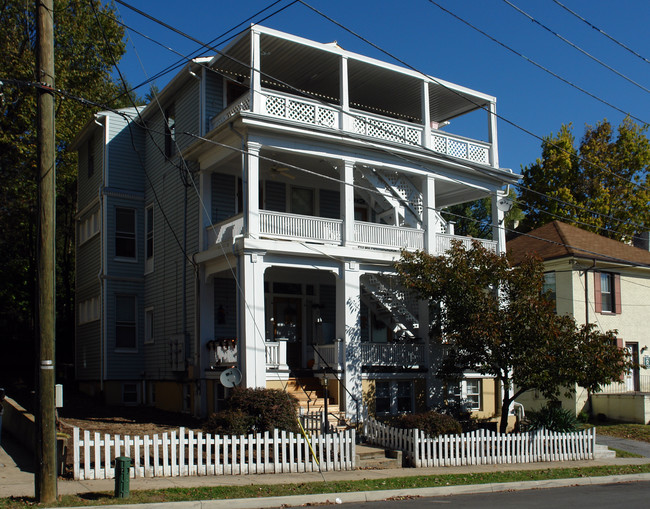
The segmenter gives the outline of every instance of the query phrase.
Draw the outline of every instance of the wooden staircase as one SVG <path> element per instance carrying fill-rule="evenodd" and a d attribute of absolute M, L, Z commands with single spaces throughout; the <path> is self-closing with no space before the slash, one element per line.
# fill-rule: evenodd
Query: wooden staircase
<path fill-rule="evenodd" d="M 288 382 L 286 390 L 298 400 L 300 406 L 299 411 L 302 415 L 307 414 L 324 411 L 325 407 L 325 391 L 318 378 L 311 377 L 309 378 L 290 378 Z M 346 429 L 347 425 L 344 418 L 345 414 L 340 409 L 338 404 L 333 403 L 333 399 L 329 396 L 328 401 L 328 419 L 331 428 L 335 430 Z"/>

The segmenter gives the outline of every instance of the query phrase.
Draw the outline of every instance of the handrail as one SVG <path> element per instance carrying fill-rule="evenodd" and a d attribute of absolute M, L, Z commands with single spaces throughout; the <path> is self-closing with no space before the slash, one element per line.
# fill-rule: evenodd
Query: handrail
<path fill-rule="evenodd" d="M 339 377 L 329 363 L 325 360 L 316 347 L 317 345 L 311 344 L 312 348 L 317 355 L 319 356 L 321 361 L 326 365 L 337 380 L 345 390 L 355 403 L 356 408 L 357 420 L 356 418 L 357 428 L 360 424 L 360 404 L 358 398 L 353 395 L 348 389 L 343 381 Z"/>

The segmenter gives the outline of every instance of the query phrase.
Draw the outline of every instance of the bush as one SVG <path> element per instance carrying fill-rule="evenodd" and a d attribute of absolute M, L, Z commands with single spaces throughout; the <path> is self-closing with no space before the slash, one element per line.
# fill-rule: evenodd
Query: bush
<path fill-rule="evenodd" d="M 571 432 L 577 430 L 577 420 L 574 413 L 561 407 L 548 405 L 537 411 L 529 411 L 525 417 L 528 422 L 527 429 L 532 431 L 542 429 L 558 432 Z"/>
<path fill-rule="evenodd" d="M 298 402 L 296 398 L 282 390 L 258 388 L 235 388 L 227 401 L 227 409 L 211 415 L 204 427 L 207 432 L 218 433 L 244 434 L 268 431 L 272 431 L 276 428 L 293 432 L 299 432 L 297 421 Z"/>
<path fill-rule="evenodd" d="M 395 418 L 392 424 L 401 429 L 412 429 L 416 428 L 432 436 L 436 436 L 446 434 L 460 434 L 462 431 L 461 424 L 452 416 L 432 411 L 412 414 L 405 414 Z"/>

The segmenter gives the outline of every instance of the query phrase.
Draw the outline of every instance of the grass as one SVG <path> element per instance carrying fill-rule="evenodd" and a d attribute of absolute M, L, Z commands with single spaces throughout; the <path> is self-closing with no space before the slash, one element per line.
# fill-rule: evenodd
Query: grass
<path fill-rule="evenodd" d="M 85 505 L 105 505 L 127 503 L 132 504 L 221 499 L 252 498 L 344 492 L 370 491 L 463 485 L 560 479 L 568 478 L 650 473 L 650 463 L 640 465 L 624 465 L 571 468 L 553 468 L 522 471 L 509 471 L 482 473 L 433 475 L 370 480 L 338 481 L 289 484 L 232 486 L 224 486 L 133 491 L 129 499 L 115 499 L 112 493 L 104 492 L 61 496 L 57 503 L 48 507 L 69 507 Z M 30 497 L 0 498 L 0 509 L 23 509 L 27 507 L 46 507 L 38 504 Z"/>
<path fill-rule="evenodd" d="M 596 423 L 597 430 L 597 434 L 599 434 L 621 438 L 632 439 L 646 442 L 650 442 L 650 426 L 642 424 Z"/>
<path fill-rule="evenodd" d="M 615 448 L 610 446 L 609 449 L 615 452 L 617 458 L 640 458 L 644 456 L 634 453 Z"/>

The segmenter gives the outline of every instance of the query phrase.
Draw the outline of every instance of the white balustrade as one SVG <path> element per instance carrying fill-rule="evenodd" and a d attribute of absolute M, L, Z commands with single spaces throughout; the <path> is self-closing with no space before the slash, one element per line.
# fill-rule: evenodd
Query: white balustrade
<path fill-rule="evenodd" d="M 315 369 L 325 369 L 330 368 L 336 370 L 341 370 L 344 363 L 342 357 L 344 349 L 343 348 L 343 344 L 339 341 L 337 341 L 332 344 L 320 345 L 314 346 L 317 352 L 315 356 Z"/>
<path fill-rule="evenodd" d="M 317 217 L 267 211 L 260 211 L 260 230 L 261 234 L 270 235 L 281 238 L 319 241 L 324 243 L 341 244 L 341 239 L 342 221 L 337 219 L 330 219 Z"/>
<path fill-rule="evenodd" d="M 277 341 L 269 341 L 265 342 L 266 364 L 267 369 L 276 370 L 287 370 L 288 368 L 286 363 L 287 359 L 287 340 L 279 340 Z"/>
<path fill-rule="evenodd" d="M 424 248 L 424 230 L 365 222 L 355 221 L 354 229 L 355 233 L 355 242 L 361 245 L 380 248 L 407 249 L 411 250 Z"/>
<path fill-rule="evenodd" d="M 206 234 L 207 244 L 206 248 L 219 243 L 232 240 L 235 236 L 240 235 L 243 231 L 244 219 L 242 214 L 238 215 L 216 224 L 206 227 Z"/>
<path fill-rule="evenodd" d="M 262 114 L 313 126 L 339 129 L 341 112 L 339 108 L 325 104 L 320 101 L 263 89 Z M 422 125 L 411 122 L 398 120 L 353 109 L 350 114 L 352 118 L 350 124 L 352 133 L 368 136 L 374 138 L 414 146 L 425 146 L 423 137 L 424 129 Z M 439 131 L 434 131 L 431 135 L 431 147 L 433 151 L 469 161 L 487 165 L 491 164 L 491 144 Z M 241 111 L 250 111 L 250 92 L 248 92 L 211 120 L 211 130 L 226 122 Z"/>
<path fill-rule="evenodd" d="M 423 366 L 425 361 L 425 345 L 421 344 L 369 343 L 361 343 L 361 360 L 363 365 L 374 366 L 401 366 L 410 367 Z"/>
<path fill-rule="evenodd" d="M 436 234 L 436 254 L 443 254 L 451 248 L 452 241 L 460 241 L 465 248 L 466 249 L 471 249 L 474 241 L 478 242 L 489 251 L 496 252 L 497 248 L 497 242 L 491 240 L 445 234 Z"/>

